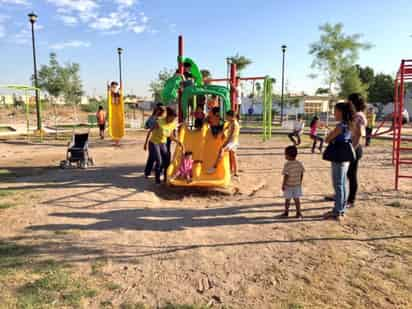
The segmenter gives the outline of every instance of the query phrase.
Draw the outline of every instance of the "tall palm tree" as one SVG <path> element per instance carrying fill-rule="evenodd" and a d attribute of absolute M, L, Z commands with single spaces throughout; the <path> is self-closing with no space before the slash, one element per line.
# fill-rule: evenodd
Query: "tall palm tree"
<path fill-rule="evenodd" d="M 203 79 L 203 80 L 207 80 L 212 78 L 212 76 L 211 72 L 207 69 L 202 69 L 201 72 Z"/>
<path fill-rule="evenodd" d="M 231 63 L 235 63 L 237 65 L 237 69 L 239 72 L 243 70 L 248 66 L 254 62 L 250 59 L 244 56 L 240 56 L 239 54 L 235 54 L 237 55 L 227 58 L 229 59 Z"/>

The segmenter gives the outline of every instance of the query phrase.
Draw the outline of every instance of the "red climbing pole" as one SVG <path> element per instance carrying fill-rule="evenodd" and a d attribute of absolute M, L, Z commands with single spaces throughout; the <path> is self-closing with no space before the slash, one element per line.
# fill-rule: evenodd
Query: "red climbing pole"
<path fill-rule="evenodd" d="M 404 146 L 406 139 L 405 135 L 402 135 L 403 121 L 403 113 L 405 106 L 405 83 L 412 82 L 412 60 L 402 60 L 399 70 L 398 70 L 395 82 L 394 108 L 393 117 L 393 162 L 395 166 L 395 190 L 398 190 L 399 186 L 399 178 L 412 178 L 412 175 L 407 175 L 402 172 L 402 166 L 407 165 L 412 165 L 412 147 L 408 147 Z"/>

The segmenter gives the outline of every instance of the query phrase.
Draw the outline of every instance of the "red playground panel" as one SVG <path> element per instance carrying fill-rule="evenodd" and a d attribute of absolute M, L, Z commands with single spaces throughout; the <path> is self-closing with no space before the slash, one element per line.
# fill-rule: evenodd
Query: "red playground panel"
<path fill-rule="evenodd" d="M 393 163 L 395 166 L 395 190 L 398 190 L 399 186 L 399 180 L 402 178 L 412 178 L 412 175 L 407 175 L 402 172 L 402 166 L 407 165 L 412 165 L 412 148 L 403 146 L 403 144 L 407 139 L 402 136 L 403 120 L 403 113 L 405 106 L 405 83 L 412 82 L 412 60 L 402 60 L 399 70 L 398 70 L 395 82 L 394 109 L 393 120 L 394 124 L 393 126 L 394 130 L 393 135 Z"/>

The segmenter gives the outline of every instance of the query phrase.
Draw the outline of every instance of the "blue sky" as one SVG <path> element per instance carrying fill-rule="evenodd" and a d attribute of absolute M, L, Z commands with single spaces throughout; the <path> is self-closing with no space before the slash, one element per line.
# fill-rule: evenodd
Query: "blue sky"
<path fill-rule="evenodd" d="M 408 0 L 351 0 L 341 1 L 319 0 L 253 0 L 220 0 L 198 1 L 140 0 L 0 0 L 0 65 L 1 71 L 0 84 L 27 84 L 32 70 L 30 37 L 27 13 L 33 10 L 38 14 L 37 37 L 39 64 L 47 63 L 49 53 L 55 50 L 61 62 L 80 62 L 82 79 L 87 94 L 104 94 L 106 81 L 117 78 L 116 47 L 125 48 L 124 63 L 126 89 L 140 95 L 148 95 L 148 85 L 162 68 L 171 68 L 175 66 L 177 51 L 177 36 L 182 33 L 185 38 L 185 54 L 195 60 L 201 68 L 210 69 L 214 77 L 223 77 L 225 73 L 225 58 L 239 52 L 255 61 L 242 75 L 271 75 L 277 79 L 276 89 L 280 89 L 281 59 L 280 45 L 287 44 L 287 79 L 290 90 L 311 92 L 322 86 L 322 80 L 309 79 L 308 75 L 313 72 L 310 67 L 312 59 L 308 54 L 309 44 L 319 39 L 318 26 L 326 22 L 343 22 L 346 33 L 363 33 L 364 40 L 373 44 L 375 48 L 361 53 L 359 64 L 372 66 L 376 71 L 393 74 L 402 58 L 412 58 L 412 1 Z"/>

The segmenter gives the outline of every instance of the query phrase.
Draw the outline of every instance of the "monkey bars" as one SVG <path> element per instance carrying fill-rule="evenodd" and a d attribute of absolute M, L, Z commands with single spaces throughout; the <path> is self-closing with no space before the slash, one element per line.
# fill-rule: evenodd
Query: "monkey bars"
<path fill-rule="evenodd" d="M 405 83 L 412 82 L 412 59 L 408 60 L 402 60 L 396 76 L 395 83 L 394 105 L 393 120 L 393 149 L 392 153 L 393 163 L 395 167 L 395 190 L 398 190 L 399 186 L 399 180 L 402 178 L 408 178 L 412 179 L 412 175 L 407 175 L 403 173 L 401 167 L 404 165 L 412 165 L 412 147 L 404 146 L 403 142 L 407 141 L 407 137 L 402 136 L 402 132 L 404 121 L 403 112 L 405 108 L 405 101 L 406 91 Z M 405 153 L 410 153 L 410 157 L 403 157 Z"/>

